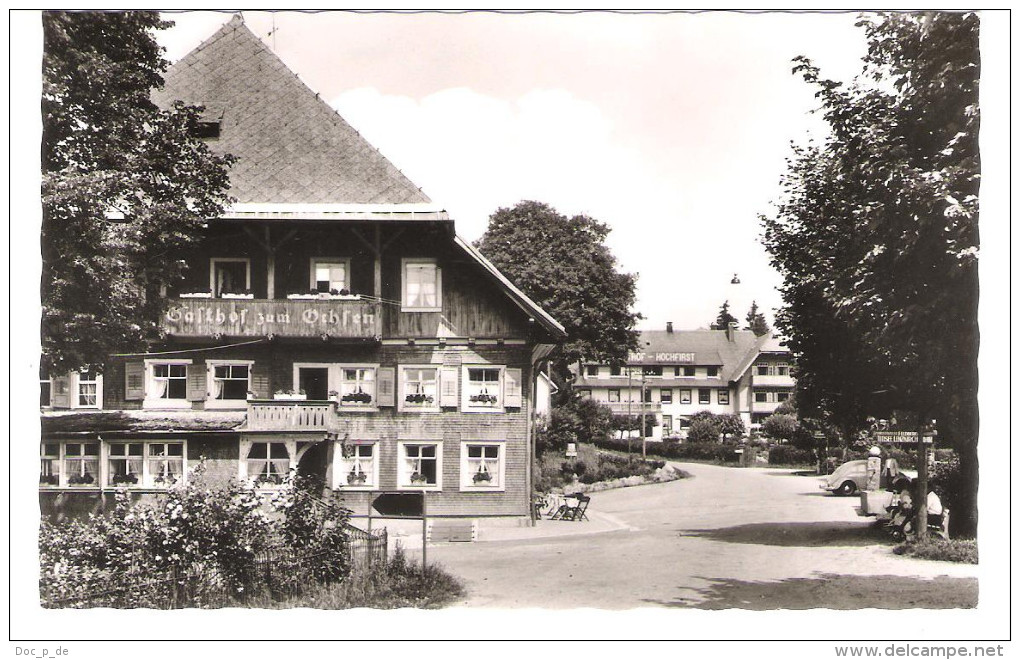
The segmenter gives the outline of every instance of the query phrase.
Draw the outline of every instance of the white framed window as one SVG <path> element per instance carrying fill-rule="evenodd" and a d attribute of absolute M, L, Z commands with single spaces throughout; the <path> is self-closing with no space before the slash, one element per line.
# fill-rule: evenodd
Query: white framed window
<path fill-rule="evenodd" d="M 662 416 L 662 432 L 664 436 L 671 434 L 673 429 L 673 419 L 671 415 L 666 414 Z"/>
<path fill-rule="evenodd" d="M 699 404 L 703 405 L 711 403 L 711 390 L 706 388 L 699 388 L 698 390 Z"/>
<path fill-rule="evenodd" d="M 767 392 L 762 391 L 754 392 L 754 398 L 756 402 L 762 403 L 769 402 L 769 397 Z"/>
<path fill-rule="evenodd" d="M 70 487 L 100 487 L 100 444 L 96 442 L 71 442 L 62 444 L 64 473 L 61 478 L 67 481 L 61 484 Z"/>
<path fill-rule="evenodd" d="M 682 368 L 682 377 L 695 377 L 696 373 L 696 368 L 692 366 L 686 366 Z"/>
<path fill-rule="evenodd" d="M 585 373 L 586 377 L 594 378 L 599 376 L 599 365 L 587 365 Z"/>
<path fill-rule="evenodd" d="M 398 441 L 398 487 L 402 489 L 425 489 L 442 490 L 442 443 L 438 441 Z"/>
<path fill-rule="evenodd" d="M 679 389 L 679 403 L 682 404 L 688 405 L 692 403 L 692 389 Z"/>
<path fill-rule="evenodd" d="M 730 400 L 729 397 L 729 389 L 717 389 L 717 400 L 719 404 L 724 405 L 728 405 Z"/>
<path fill-rule="evenodd" d="M 781 403 L 789 400 L 790 396 L 790 392 L 776 392 L 776 401 Z"/>
<path fill-rule="evenodd" d="M 191 360 L 146 360 L 147 384 L 144 406 L 156 408 L 191 408 L 188 398 L 188 370 Z"/>
<path fill-rule="evenodd" d="M 707 377 L 713 378 L 718 377 L 718 372 L 719 368 L 716 366 L 708 366 L 707 369 Z"/>
<path fill-rule="evenodd" d="M 210 289 L 214 297 L 220 297 L 226 293 L 233 293 L 237 294 L 249 292 L 251 288 L 251 266 L 249 258 L 230 258 L 212 257 L 210 261 Z"/>
<path fill-rule="evenodd" d="M 462 410 L 472 412 L 503 412 L 503 390 L 504 366 L 468 365 L 463 367 L 463 391 Z"/>
<path fill-rule="evenodd" d="M 402 259 L 402 311 L 408 312 L 421 311 L 441 311 L 442 303 L 441 270 L 435 260 L 425 259 Z"/>
<path fill-rule="evenodd" d="M 400 411 L 413 411 L 438 412 L 440 409 L 438 389 L 439 368 L 429 366 L 405 366 L 400 369 L 401 377 L 401 388 L 398 402 Z"/>
<path fill-rule="evenodd" d="M 580 388 L 575 390 L 579 398 L 589 398 L 593 395 L 591 389 L 587 388 Z"/>
<path fill-rule="evenodd" d="M 311 260 L 310 289 L 322 293 L 340 293 L 345 291 L 350 294 L 350 260 L 346 259 L 318 257 Z"/>
<path fill-rule="evenodd" d="M 81 408 L 100 408 L 102 401 L 102 376 L 98 375 L 95 370 L 87 370 L 76 373 L 76 379 L 75 390 L 76 398 L 74 407 Z"/>
<path fill-rule="evenodd" d="M 460 486 L 463 491 L 503 491 L 505 480 L 505 443 L 499 442 L 485 442 L 467 441 L 461 443 Z"/>
<path fill-rule="evenodd" d="M 373 409 L 377 408 L 376 391 L 376 385 L 377 365 L 339 365 L 339 389 L 337 393 L 340 407 L 354 409 Z"/>
<path fill-rule="evenodd" d="M 185 480 L 185 443 L 181 441 L 126 441 L 107 443 L 106 456 L 107 469 L 105 486 L 110 487 L 123 487 L 166 488 Z"/>
<path fill-rule="evenodd" d="M 239 408 L 245 406 L 248 397 L 248 393 L 252 388 L 251 381 L 252 361 L 232 360 L 216 361 L 207 361 L 209 394 L 206 403 L 206 408 Z"/>
<path fill-rule="evenodd" d="M 335 455 L 339 457 L 336 466 L 337 475 L 334 480 L 341 486 L 351 489 L 370 489 L 377 488 L 379 483 L 378 443 L 372 442 L 355 442 L 337 446 Z"/>
<path fill-rule="evenodd" d="M 617 403 L 621 402 L 621 390 L 619 389 L 612 388 L 608 390 L 608 402 L 613 403 Z"/>
<path fill-rule="evenodd" d="M 668 388 L 660 389 L 660 399 L 661 403 L 666 404 L 672 404 L 673 398 L 673 393 L 672 389 Z"/>
<path fill-rule="evenodd" d="M 663 374 L 663 367 L 658 365 L 650 365 L 642 368 L 642 375 L 646 377 L 661 377 Z"/>
<path fill-rule="evenodd" d="M 57 487 L 61 485 L 61 444 L 42 442 L 40 446 L 40 487 Z"/>
<path fill-rule="evenodd" d="M 247 449 L 242 466 L 245 470 L 241 478 L 252 480 L 257 487 L 272 487 L 282 484 L 293 466 L 292 456 L 287 441 L 260 441 L 247 443 Z"/>

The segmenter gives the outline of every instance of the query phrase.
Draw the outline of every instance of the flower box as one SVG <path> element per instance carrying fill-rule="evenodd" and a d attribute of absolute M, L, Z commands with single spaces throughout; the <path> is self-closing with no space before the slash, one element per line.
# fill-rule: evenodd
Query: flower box
<path fill-rule="evenodd" d="M 488 484 L 492 482 L 492 478 L 490 473 L 482 471 L 478 471 L 473 476 L 473 482 L 476 484 Z"/>
<path fill-rule="evenodd" d="M 363 472 L 357 473 L 349 473 L 347 481 L 348 485 L 357 486 L 364 485 L 367 481 L 367 475 Z"/>
<path fill-rule="evenodd" d="M 84 475 L 73 475 L 69 477 L 68 482 L 71 485 L 92 485 L 94 482 L 94 477 L 90 474 L 86 474 Z"/>
<path fill-rule="evenodd" d="M 40 475 L 40 485 L 59 485 L 59 480 L 58 475 Z"/>
<path fill-rule="evenodd" d="M 212 297 L 212 292 L 206 291 L 204 292 L 200 292 L 182 293 L 178 296 L 183 299 L 208 299 Z"/>
<path fill-rule="evenodd" d="M 426 476 L 416 472 L 410 476 L 410 480 L 411 484 L 416 485 L 427 485 L 428 481 Z"/>
<path fill-rule="evenodd" d="M 114 475 L 112 479 L 112 485 L 132 485 L 137 484 L 138 480 L 137 476 L 132 474 L 128 474 L 124 475 Z"/>
<path fill-rule="evenodd" d="M 405 397 L 405 402 L 418 405 L 430 405 L 435 402 L 433 396 L 422 394 L 410 394 Z"/>
<path fill-rule="evenodd" d="M 224 293 L 220 295 L 222 299 L 241 299 L 250 300 L 254 298 L 254 294 L 248 293 Z"/>
<path fill-rule="evenodd" d="M 486 393 L 475 395 L 473 395 L 468 398 L 471 403 L 485 405 L 495 405 L 498 401 L 498 396 Z"/>
<path fill-rule="evenodd" d="M 296 393 L 278 392 L 274 394 L 274 400 L 307 400 L 307 395 L 302 393 Z"/>
<path fill-rule="evenodd" d="M 360 391 L 354 392 L 343 395 L 340 400 L 342 404 L 370 404 L 372 400 L 372 396 L 370 394 Z"/>

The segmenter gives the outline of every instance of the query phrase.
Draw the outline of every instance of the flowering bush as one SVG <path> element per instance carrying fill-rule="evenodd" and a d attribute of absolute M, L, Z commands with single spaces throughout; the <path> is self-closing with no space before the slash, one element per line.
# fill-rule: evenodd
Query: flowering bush
<path fill-rule="evenodd" d="M 112 591 L 144 582 L 140 577 L 175 568 L 175 574 L 189 576 L 193 606 L 208 604 L 206 594 L 226 594 L 244 598 L 259 554 L 272 550 L 294 558 L 294 570 L 278 571 L 292 581 L 334 581 L 348 572 L 350 564 L 346 533 L 349 512 L 338 501 L 319 499 L 322 485 L 289 476 L 280 489 L 267 496 L 248 483 L 235 482 L 213 489 L 204 484 L 204 466 L 198 466 L 187 485 L 175 484 L 156 505 L 131 504 L 127 493 L 117 493 L 114 511 L 109 515 L 57 524 L 43 522 L 40 529 L 41 591 L 44 603 L 96 602 L 90 598 L 96 589 Z M 145 606 L 145 600 L 131 599 L 136 606 Z"/>

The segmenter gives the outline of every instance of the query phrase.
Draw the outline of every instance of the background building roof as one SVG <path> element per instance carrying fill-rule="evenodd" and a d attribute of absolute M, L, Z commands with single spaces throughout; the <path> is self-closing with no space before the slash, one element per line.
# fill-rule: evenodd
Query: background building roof
<path fill-rule="evenodd" d="M 273 52 L 245 26 L 239 14 L 193 51 L 167 69 L 164 88 L 153 93 L 153 101 L 166 108 L 175 100 L 207 107 L 203 117 L 221 122 L 220 138 L 207 140 L 211 149 L 218 153 L 231 153 L 239 158 L 230 171 L 231 193 L 239 203 L 330 204 L 421 204 L 431 200 L 288 68 Z"/>

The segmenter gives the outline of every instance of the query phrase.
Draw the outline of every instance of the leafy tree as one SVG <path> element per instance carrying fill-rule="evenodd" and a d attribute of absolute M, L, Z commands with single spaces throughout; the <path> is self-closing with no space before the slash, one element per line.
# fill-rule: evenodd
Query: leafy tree
<path fill-rule="evenodd" d="M 756 301 L 752 301 L 752 305 L 748 312 L 746 317 L 747 325 L 745 329 L 753 331 L 756 336 L 764 336 L 770 332 L 770 328 L 765 318 L 763 313 L 759 312 Z"/>
<path fill-rule="evenodd" d="M 877 407 L 912 409 L 919 421 L 937 417 L 941 437 L 958 449 L 966 492 L 958 499 L 957 531 L 972 532 L 976 527 L 977 451 L 977 284 L 979 159 L 978 146 L 978 16 L 969 13 L 921 12 L 867 15 L 860 21 L 870 45 L 863 74 L 848 85 L 825 79 L 807 58 L 798 58 L 795 69 L 814 87 L 831 134 L 822 143 L 796 148 L 784 181 L 784 198 L 775 217 L 765 219 L 765 243 L 785 280 L 782 290 L 786 308 L 777 320 L 797 358 L 800 412 L 843 427 L 846 440 Z M 851 396 L 840 405 L 841 392 Z"/>
<path fill-rule="evenodd" d="M 691 416 L 687 438 L 688 442 L 703 443 L 718 442 L 721 434 L 721 425 L 719 417 L 709 411 L 700 411 Z"/>
<path fill-rule="evenodd" d="M 161 86 L 166 65 L 152 32 L 171 26 L 154 12 L 86 12 L 44 12 L 42 187 L 42 343 L 45 362 L 59 371 L 100 364 L 114 351 L 138 349 L 156 331 L 162 301 L 154 293 L 181 274 L 181 249 L 190 243 L 208 219 L 221 214 L 229 186 L 226 170 L 233 159 L 213 155 L 202 141 L 192 137 L 199 110 L 179 104 L 162 112 L 149 99 L 151 88 Z"/>
<path fill-rule="evenodd" d="M 731 435 L 738 438 L 744 436 L 746 432 L 745 426 L 740 416 L 736 414 L 728 413 L 730 414 L 723 414 L 718 416 L 719 429 L 724 441 L 728 439 Z"/>
<path fill-rule="evenodd" d="M 585 215 L 565 217 L 546 204 L 534 201 L 524 201 L 512 208 L 499 208 L 490 218 L 487 230 L 474 245 L 532 299 L 564 325 L 568 336 L 561 352 L 557 367 L 561 374 L 566 372 L 566 366 L 582 359 L 593 362 L 619 364 L 625 363 L 628 352 L 638 348 L 638 335 L 633 326 L 641 316 L 631 310 L 635 300 L 636 276 L 616 271 L 616 261 L 604 242 L 610 231 L 608 226 Z"/>
<path fill-rule="evenodd" d="M 778 440 L 784 440 L 789 441 L 793 439 L 798 429 L 797 419 L 792 415 L 775 413 L 766 418 L 762 423 L 762 431 L 767 437 Z"/>
<path fill-rule="evenodd" d="M 737 319 L 730 313 L 728 300 L 726 300 L 721 307 L 718 315 L 715 321 L 710 326 L 711 329 L 716 330 L 724 330 L 728 329 L 730 323 L 738 323 Z"/>

